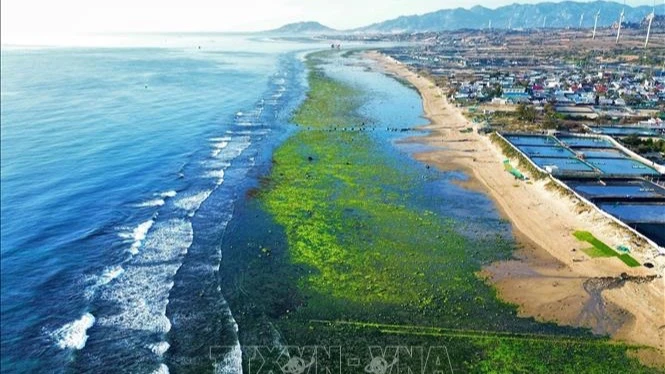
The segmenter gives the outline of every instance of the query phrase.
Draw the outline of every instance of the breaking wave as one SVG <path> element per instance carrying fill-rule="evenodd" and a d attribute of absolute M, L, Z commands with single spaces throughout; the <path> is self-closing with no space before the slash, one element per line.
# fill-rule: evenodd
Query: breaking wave
<path fill-rule="evenodd" d="M 95 324 L 95 317 L 90 313 L 86 313 L 80 317 L 80 318 L 65 325 L 53 331 L 50 335 L 60 349 L 74 349 L 79 350 L 84 348 L 87 340 L 88 339 L 87 330 Z"/>

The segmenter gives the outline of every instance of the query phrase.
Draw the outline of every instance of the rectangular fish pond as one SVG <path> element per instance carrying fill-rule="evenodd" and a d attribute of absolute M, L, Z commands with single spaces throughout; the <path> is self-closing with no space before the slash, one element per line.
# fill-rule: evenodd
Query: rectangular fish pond
<path fill-rule="evenodd" d="M 575 158 L 567 158 L 545 157 L 532 157 L 533 162 L 542 168 L 545 169 L 546 166 L 556 166 L 558 170 L 554 171 L 553 174 L 563 174 L 568 173 L 587 172 L 591 173 L 596 172 L 591 166 L 580 160 Z"/>
<path fill-rule="evenodd" d="M 504 135 L 505 139 L 517 146 L 525 146 L 529 145 L 540 146 L 560 146 L 560 144 L 555 138 L 551 136 L 531 135 Z"/>
<path fill-rule="evenodd" d="M 619 219 L 654 241 L 657 245 L 665 246 L 665 203 L 628 203 L 609 202 L 597 204 L 601 209 Z"/>
<path fill-rule="evenodd" d="M 631 135 L 650 136 L 658 136 L 663 134 L 654 129 L 642 127 L 635 127 L 613 126 L 590 126 L 591 131 L 595 133 L 608 135 L 625 136 Z"/>
<path fill-rule="evenodd" d="M 633 204 L 629 203 L 611 203 L 602 203 L 598 205 L 600 208 L 627 223 L 637 222 L 650 223 L 661 223 L 665 224 L 665 203 L 649 203 L 641 204 L 637 203 Z"/>
<path fill-rule="evenodd" d="M 618 159 L 596 158 L 586 158 L 586 162 L 587 162 L 600 170 L 607 175 L 639 175 L 660 176 L 661 174 L 656 170 L 638 161 L 630 159 Z"/>
<path fill-rule="evenodd" d="M 577 192 L 589 199 L 624 198 L 660 198 L 665 199 L 665 189 L 655 184 L 645 181 L 609 181 L 604 185 L 597 181 L 592 182 L 570 181 L 565 182 Z"/>
<path fill-rule="evenodd" d="M 530 157 L 557 157 L 561 158 L 570 157 L 575 157 L 575 153 L 566 148 L 559 146 L 532 146 L 524 145 L 518 147 L 521 151 Z"/>
<path fill-rule="evenodd" d="M 577 147 L 600 148 L 613 148 L 614 146 L 612 143 L 605 139 L 600 138 L 588 137 L 564 136 L 560 136 L 558 139 L 567 145 L 571 147 Z"/>
<path fill-rule="evenodd" d="M 615 148 L 582 148 L 574 150 L 579 154 L 583 154 L 584 157 L 589 158 L 630 158 L 626 154 Z"/>

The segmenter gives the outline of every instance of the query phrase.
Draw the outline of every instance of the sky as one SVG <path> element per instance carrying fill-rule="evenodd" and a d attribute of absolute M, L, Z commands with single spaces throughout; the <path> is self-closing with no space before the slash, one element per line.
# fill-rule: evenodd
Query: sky
<path fill-rule="evenodd" d="M 3 45 L 20 35 L 50 35 L 84 33 L 157 32 L 171 31 L 178 32 L 211 31 L 257 31 L 275 28 L 290 22 L 315 20 L 333 28 L 342 29 L 358 27 L 404 15 L 420 14 L 445 8 L 468 7 L 479 5 L 494 8 L 516 2 L 525 3 L 539 2 L 532 0 L 444 0 L 188 0 L 2 0 L 0 16 L 1 34 Z M 632 0 L 627 2 L 632 6 L 650 4 L 652 0 Z"/>

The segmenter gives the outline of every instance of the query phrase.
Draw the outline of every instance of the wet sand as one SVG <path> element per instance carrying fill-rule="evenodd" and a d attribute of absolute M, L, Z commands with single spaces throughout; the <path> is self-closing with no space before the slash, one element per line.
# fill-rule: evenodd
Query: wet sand
<path fill-rule="evenodd" d="M 657 256 L 657 249 L 644 242 L 636 242 L 626 230 L 617 228 L 613 222 L 594 209 L 578 214 L 576 200 L 545 188 L 546 181 L 525 182 L 516 180 L 504 170 L 502 161 L 506 158 L 487 136 L 478 134 L 474 125 L 464 117 L 461 110 L 450 104 L 440 90 L 430 80 L 413 72 L 392 58 L 376 52 L 368 52 L 366 57 L 376 60 L 384 72 L 406 80 L 418 89 L 423 100 L 424 111 L 431 123 L 423 128 L 429 131 L 429 135 L 408 140 L 436 147 L 436 150 L 414 155 L 418 160 L 444 170 L 462 170 L 470 176 L 469 181 L 462 183 L 465 187 L 485 192 L 492 198 L 503 216 L 511 221 L 515 236 L 522 247 L 516 254 L 514 260 L 499 262 L 486 267 L 481 274 L 494 284 L 505 301 L 517 304 L 521 315 L 572 326 L 587 327 L 600 334 L 610 334 L 614 339 L 660 349 L 656 354 L 650 349 L 638 351 L 637 356 L 646 364 L 665 365 L 665 281 L 661 276 L 665 271 L 665 256 Z M 641 263 L 650 262 L 656 266 L 652 269 L 642 267 L 630 268 L 617 258 L 590 258 L 580 250 L 589 246 L 571 235 L 576 230 L 587 230 L 612 247 L 625 243 L 631 247 L 633 256 Z M 467 134 L 459 131 L 474 126 L 474 131 Z M 636 277 L 621 281 L 621 273 Z"/>

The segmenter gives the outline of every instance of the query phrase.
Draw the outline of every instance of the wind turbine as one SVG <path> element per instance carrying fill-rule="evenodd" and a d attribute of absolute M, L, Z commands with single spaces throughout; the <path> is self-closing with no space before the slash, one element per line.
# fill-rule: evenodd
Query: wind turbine
<path fill-rule="evenodd" d="M 621 28 L 625 13 L 625 0 L 624 3 L 624 7 L 621 12 L 619 17 L 619 21 L 618 26 L 616 40 L 615 44 L 618 44 L 620 37 Z"/>
<path fill-rule="evenodd" d="M 583 22 L 584 18 L 584 14 L 583 12 L 580 16 L 579 25 L 580 30 L 582 27 Z"/>
<path fill-rule="evenodd" d="M 488 25 L 488 29 L 491 33 L 492 26 L 492 22 L 493 21 L 489 20 Z"/>
<path fill-rule="evenodd" d="M 596 30 L 598 19 L 600 15 L 600 8 L 595 15 L 594 26 L 592 36 L 592 40 L 595 39 L 596 31 Z"/>
<path fill-rule="evenodd" d="M 544 29 L 546 24 L 547 18 L 547 16 L 545 16 L 543 22 L 542 28 Z"/>
<path fill-rule="evenodd" d="M 644 48 L 647 48 L 650 34 L 650 31 L 653 19 L 655 18 L 655 0 L 654 1 L 654 3 L 652 11 L 647 17 L 649 22 L 648 25 L 646 38 Z"/>
<path fill-rule="evenodd" d="M 510 17 L 508 24 L 508 30 L 510 30 L 513 28 L 511 27 L 512 21 L 512 17 Z"/>

